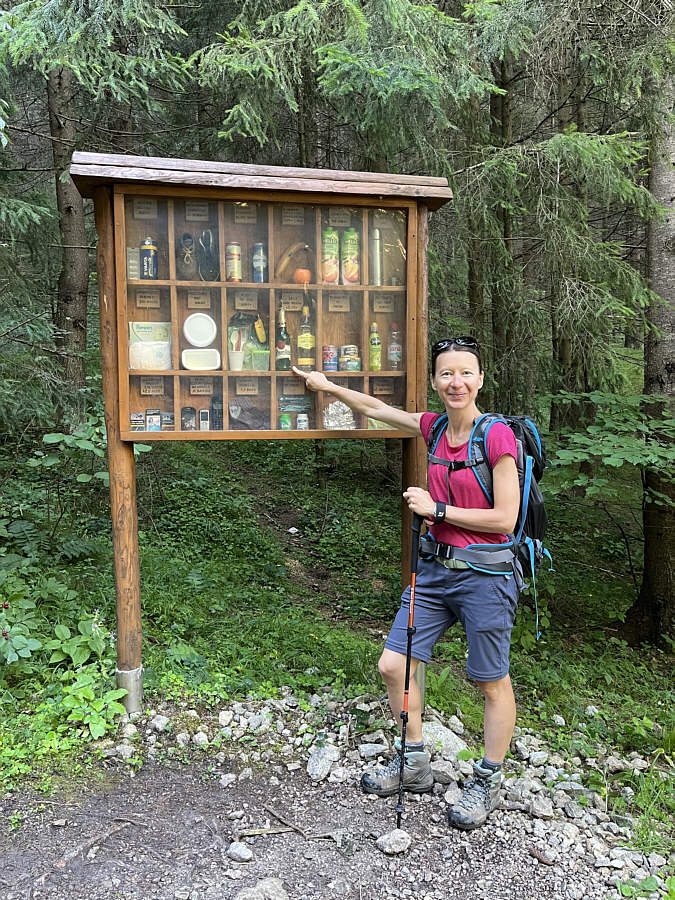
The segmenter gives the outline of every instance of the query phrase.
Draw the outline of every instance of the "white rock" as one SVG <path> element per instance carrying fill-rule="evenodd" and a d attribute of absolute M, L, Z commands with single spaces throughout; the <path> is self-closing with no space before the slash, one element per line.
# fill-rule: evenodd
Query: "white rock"
<path fill-rule="evenodd" d="M 630 769 L 630 765 L 627 761 L 610 755 L 606 758 L 605 765 L 609 774 L 616 774 Z"/>
<path fill-rule="evenodd" d="M 328 888 L 331 898 L 338 898 L 349 897 L 353 895 L 353 891 L 351 883 L 345 877 L 339 877 L 328 883 Z"/>
<path fill-rule="evenodd" d="M 551 799 L 541 794 L 536 794 L 530 802 L 529 808 L 529 812 L 533 817 L 541 819 L 552 819 L 554 816 L 553 804 Z"/>
<path fill-rule="evenodd" d="M 457 781 L 457 770 L 453 763 L 447 760 L 434 760 L 431 765 L 434 781 L 443 785 L 447 785 Z"/>
<path fill-rule="evenodd" d="M 459 718 L 455 714 L 449 718 L 448 725 L 451 730 L 457 734 L 461 735 L 464 733 L 465 729 L 464 725 Z"/>
<path fill-rule="evenodd" d="M 227 773 L 220 776 L 220 787 L 226 788 L 230 786 L 236 782 L 237 776 L 233 773 Z"/>
<path fill-rule="evenodd" d="M 149 723 L 149 728 L 157 732 L 164 732 L 169 724 L 170 720 L 167 716 L 161 715 L 155 715 Z"/>
<path fill-rule="evenodd" d="M 120 744 L 115 748 L 117 756 L 124 760 L 128 760 L 135 755 L 135 751 L 133 747 L 127 744 Z"/>
<path fill-rule="evenodd" d="M 591 704 L 586 707 L 584 711 L 585 715 L 590 718 L 594 718 L 597 717 L 600 711 L 597 707 Z"/>
<path fill-rule="evenodd" d="M 231 710 L 220 710 L 218 718 L 219 724 L 221 727 L 225 727 L 229 726 L 232 722 L 234 714 Z"/>
<path fill-rule="evenodd" d="M 396 828 L 392 831 L 381 836 L 377 839 L 376 844 L 377 848 L 388 855 L 393 855 L 405 852 L 411 846 L 411 837 L 405 830 Z"/>
<path fill-rule="evenodd" d="M 544 766 L 548 760 L 548 753 L 545 751 L 535 751 L 530 754 L 529 759 L 529 764 L 534 767 Z"/>
<path fill-rule="evenodd" d="M 667 860 L 662 856 L 654 852 L 653 852 L 648 855 L 647 860 L 648 865 L 651 873 L 654 874 L 658 869 L 663 867 L 667 864 Z"/>
<path fill-rule="evenodd" d="M 326 743 L 321 745 L 315 745 L 312 749 L 307 764 L 307 773 L 313 781 L 321 781 L 327 777 L 333 764 L 338 761 L 340 754 L 337 747 L 330 743 Z"/>
<path fill-rule="evenodd" d="M 352 770 L 346 767 L 340 766 L 335 766 L 330 772 L 328 778 L 328 783 L 343 783 L 349 780 L 352 776 Z"/>
<path fill-rule="evenodd" d="M 253 770 L 249 767 L 245 767 L 247 768 L 242 769 L 238 776 L 238 780 L 241 781 L 253 778 Z"/>
<path fill-rule="evenodd" d="M 185 732 L 181 732 L 176 735 L 176 742 L 179 746 L 184 748 L 188 746 L 190 742 L 190 737 L 189 733 Z"/>
<path fill-rule="evenodd" d="M 552 716 L 552 720 L 553 724 L 560 727 L 563 727 L 567 724 L 563 716 L 557 714 Z"/>
<path fill-rule="evenodd" d="M 208 746 L 209 742 L 208 736 L 202 731 L 199 731 L 194 734 L 192 738 L 192 742 L 198 747 L 203 749 Z"/>
<path fill-rule="evenodd" d="M 462 795 L 462 791 L 457 784 L 452 784 L 446 791 L 444 795 L 444 799 L 447 804 L 451 807 L 456 805 L 459 801 Z"/>
<path fill-rule="evenodd" d="M 389 748 L 387 744 L 371 743 L 362 743 L 358 748 L 361 758 L 368 760 L 375 759 L 380 755 L 388 752 Z"/>
<path fill-rule="evenodd" d="M 231 859 L 237 862 L 250 862 L 253 858 L 253 853 L 249 846 L 243 843 L 244 842 L 235 841 L 228 846 L 227 856 Z"/>
<path fill-rule="evenodd" d="M 267 878 L 257 883 L 254 887 L 245 888 L 235 896 L 234 900 L 289 900 L 289 896 L 283 887 L 282 879 L 274 878 Z"/>
<path fill-rule="evenodd" d="M 134 737 L 138 733 L 138 729 L 133 723 L 129 722 L 125 724 L 122 730 L 122 736 L 128 739 Z"/>
<path fill-rule="evenodd" d="M 448 728 L 437 722 L 424 722 L 422 728 L 423 739 L 428 750 L 433 753 L 434 752 L 438 753 L 445 759 L 456 760 L 458 752 L 468 749 L 467 745 L 461 738 Z"/>

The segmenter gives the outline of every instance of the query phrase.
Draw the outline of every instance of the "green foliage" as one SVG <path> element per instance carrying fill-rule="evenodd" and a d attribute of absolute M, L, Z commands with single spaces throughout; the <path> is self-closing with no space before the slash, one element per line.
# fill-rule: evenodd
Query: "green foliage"
<path fill-rule="evenodd" d="M 125 707 L 118 701 L 128 693 L 125 689 L 110 689 L 101 692 L 99 685 L 100 680 L 98 671 L 93 673 L 85 671 L 79 673 L 72 683 L 65 683 L 60 703 L 61 709 L 67 712 L 66 722 L 81 723 L 89 732 L 92 738 L 96 739 L 102 737 L 106 731 L 115 727 L 115 717 L 125 712 Z"/>

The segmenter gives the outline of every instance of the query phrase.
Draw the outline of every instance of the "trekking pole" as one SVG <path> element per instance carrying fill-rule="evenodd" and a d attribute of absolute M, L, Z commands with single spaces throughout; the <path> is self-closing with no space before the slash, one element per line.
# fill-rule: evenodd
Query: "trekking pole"
<path fill-rule="evenodd" d="M 403 787 L 408 710 L 412 645 L 412 638 L 415 632 L 414 621 L 415 586 L 419 553 L 419 544 L 422 516 L 415 513 L 413 516 L 412 527 L 410 597 L 409 614 L 407 632 L 407 644 L 403 702 L 403 709 L 401 713 L 401 746 L 399 779 L 398 802 L 396 809 L 397 823 L 396 827 L 400 828 L 402 814 L 404 810 L 403 803 Z"/>

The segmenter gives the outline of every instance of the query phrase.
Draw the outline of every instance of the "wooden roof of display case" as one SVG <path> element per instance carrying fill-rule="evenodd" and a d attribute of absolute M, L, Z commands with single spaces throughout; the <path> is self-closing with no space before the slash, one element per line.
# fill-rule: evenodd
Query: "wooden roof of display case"
<path fill-rule="evenodd" d="M 82 196 L 91 196 L 97 185 L 113 183 L 145 184 L 245 189 L 322 194 L 336 193 L 373 198 L 411 200 L 422 202 L 431 210 L 435 210 L 453 198 L 446 178 L 426 176 L 394 175 L 387 173 L 362 172 L 255 165 L 212 161 L 147 157 L 129 155 L 74 152 L 69 172 Z"/>

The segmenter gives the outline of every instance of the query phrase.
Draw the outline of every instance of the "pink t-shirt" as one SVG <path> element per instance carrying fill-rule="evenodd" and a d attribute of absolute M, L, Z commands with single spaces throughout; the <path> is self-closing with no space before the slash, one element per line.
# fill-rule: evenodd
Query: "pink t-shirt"
<path fill-rule="evenodd" d="M 461 508 L 487 509 L 491 508 L 476 478 L 473 470 L 469 468 L 451 471 L 443 465 L 430 463 L 428 474 L 428 489 L 433 499 Z M 438 542 L 464 548 L 471 543 L 505 543 L 508 539 L 505 534 L 482 532 L 472 532 L 458 526 L 447 523 L 428 529 Z M 493 468 L 506 453 L 516 459 L 517 450 L 514 434 L 506 424 L 497 421 L 489 430 L 486 443 L 488 459 Z M 468 460 L 468 441 L 456 447 L 449 446 L 446 429 L 443 434 L 434 454 L 449 461 Z M 439 414 L 434 413 L 423 413 L 420 423 L 421 431 L 426 443 Z M 450 493 L 448 497 L 448 483 Z"/>

